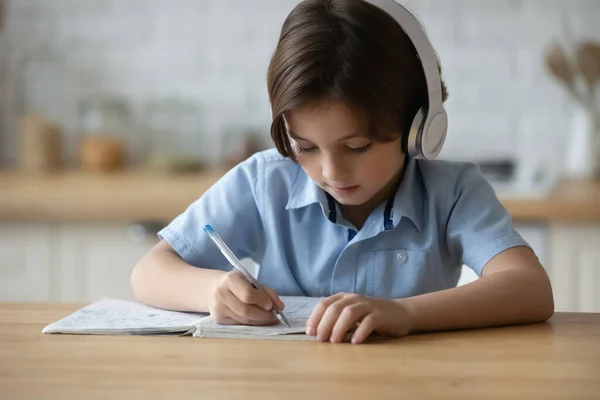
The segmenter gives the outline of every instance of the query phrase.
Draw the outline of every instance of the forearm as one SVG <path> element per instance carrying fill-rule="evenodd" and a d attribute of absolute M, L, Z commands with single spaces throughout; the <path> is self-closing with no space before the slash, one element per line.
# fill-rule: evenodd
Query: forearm
<path fill-rule="evenodd" d="M 131 283 L 134 296 L 139 302 L 155 307 L 173 310 L 199 312 L 208 312 L 208 304 L 212 289 L 216 283 L 225 273 L 221 271 L 198 268 L 188 264 L 172 251 L 161 248 L 155 248 L 148 253 L 134 268 L 131 278 Z"/>
<path fill-rule="evenodd" d="M 552 315 L 554 308 L 551 286 L 547 276 L 544 271 L 507 270 L 483 277 L 479 280 L 463 286 L 451 289 L 394 301 L 404 302 L 411 316 L 411 332 L 487 327 L 491 326 L 544 321 Z"/>

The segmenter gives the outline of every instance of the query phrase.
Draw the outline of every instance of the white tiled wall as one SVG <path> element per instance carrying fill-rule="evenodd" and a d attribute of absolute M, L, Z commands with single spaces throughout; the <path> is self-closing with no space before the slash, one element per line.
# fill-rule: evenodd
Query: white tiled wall
<path fill-rule="evenodd" d="M 269 117 L 265 81 L 266 68 L 284 17 L 298 0 L 6 0 L 5 24 L 0 39 L 0 111 L 2 130 L 0 160 L 7 164 L 15 161 L 17 115 L 34 109 L 60 122 L 71 137 L 78 131 L 77 108 L 79 100 L 95 93 L 114 93 L 125 97 L 133 105 L 135 126 L 131 132 L 148 146 L 144 108 L 148 101 L 170 96 L 194 102 L 203 107 L 199 132 L 206 135 L 196 147 L 185 144 L 193 151 L 204 152 L 218 145 L 220 132 L 256 129 L 265 135 Z M 546 73 L 542 60 L 542 51 L 554 39 L 591 37 L 600 40 L 600 0 L 408 0 L 407 4 L 422 18 L 441 57 L 449 90 L 450 133 L 444 156 L 468 158 L 484 155 L 524 154 L 529 151 L 549 151 L 549 157 L 556 157 L 569 126 L 570 103 L 564 92 Z M 72 161 L 75 156 L 72 142 L 68 150 Z"/>

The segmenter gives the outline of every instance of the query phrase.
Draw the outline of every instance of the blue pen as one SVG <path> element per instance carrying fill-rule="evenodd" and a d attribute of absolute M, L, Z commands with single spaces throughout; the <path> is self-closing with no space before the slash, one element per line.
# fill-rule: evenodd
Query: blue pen
<path fill-rule="evenodd" d="M 216 246 L 235 269 L 242 274 L 251 285 L 255 288 L 264 291 L 268 295 L 268 294 L 264 288 L 243 266 L 240 261 L 210 225 L 206 225 L 204 230 Z M 273 306 L 272 310 L 279 321 L 289 328 L 291 327 L 287 319 L 281 310 L 273 302 Z"/>

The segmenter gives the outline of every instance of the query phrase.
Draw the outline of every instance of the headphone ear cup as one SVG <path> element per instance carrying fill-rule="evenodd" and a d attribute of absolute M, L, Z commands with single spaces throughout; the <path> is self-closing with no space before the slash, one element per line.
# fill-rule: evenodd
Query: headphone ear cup
<path fill-rule="evenodd" d="M 417 111 L 417 112 L 412 122 L 408 135 L 403 135 L 403 149 L 404 153 L 414 158 L 420 158 L 423 156 L 422 147 L 422 138 L 423 128 L 425 120 L 425 114 L 422 108 Z"/>
<path fill-rule="evenodd" d="M 444 110 L 443 112 L 439 112 L 429 118 L 429 123 L 426 130 L 423 128 L 420 142 L 423 158 L 434 159 L 438 157 L 443 147 L 447 133 L 448 121 L 447 115 Z"/>

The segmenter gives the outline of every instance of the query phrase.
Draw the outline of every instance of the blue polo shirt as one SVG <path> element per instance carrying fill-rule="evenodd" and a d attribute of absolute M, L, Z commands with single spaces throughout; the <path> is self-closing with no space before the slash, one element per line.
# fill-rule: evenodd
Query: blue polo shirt
<path fill-rule="evenodd" d="M 209 223 L 240 259 L 250 258 L 260 265 L 258 280 L 276 290 L 278 294 L 317 297 L 343 292 L 386 298 L 401 298 L 456 287 L 464 263 L 480 275 L 488 260 L 512 246 L 529 246 L 514 229 L 509 215 L 476 165 L 472 163 L 409 159 L 403 179 L 394 196 L 375 208 L 360 231 L 344 219 L 336 202 L 313 182 L 297 164 L 272 149 L 256 154 L 232 169 L 159 233 L 187 263 L 199 267 L 228 271 L 232 268 L 202 229 Z"/>

